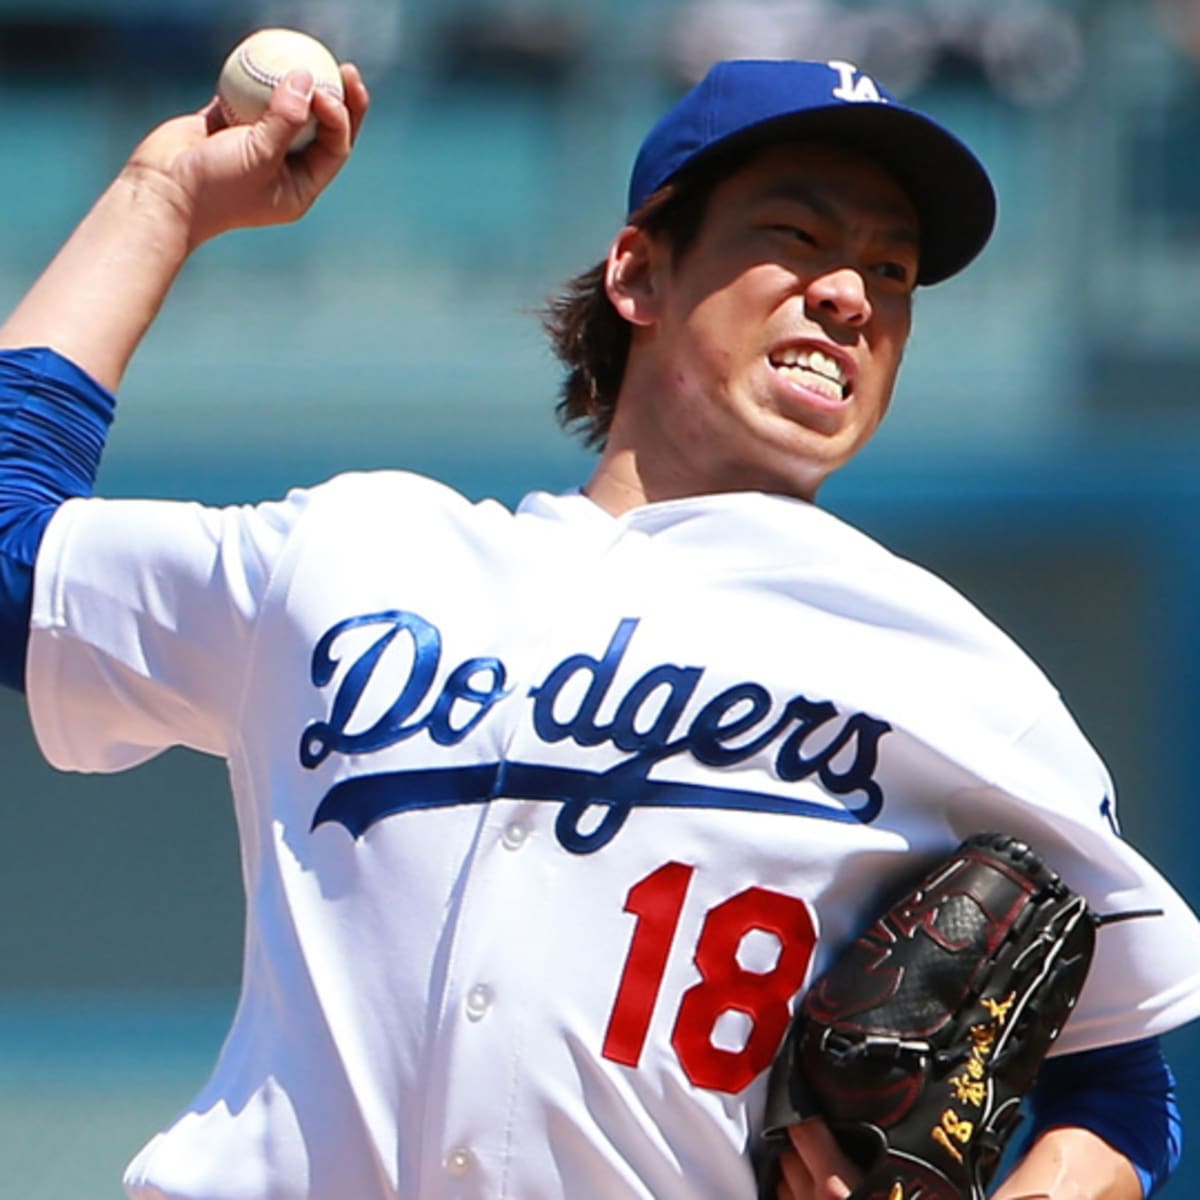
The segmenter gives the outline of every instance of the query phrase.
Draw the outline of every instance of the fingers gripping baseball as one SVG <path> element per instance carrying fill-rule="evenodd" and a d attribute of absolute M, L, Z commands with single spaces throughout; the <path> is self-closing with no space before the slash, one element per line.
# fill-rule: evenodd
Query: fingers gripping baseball
<path fill-rule="evenodd" d="M 165 191 L 187 225 L 189 244 L 194 247 L 230 229 L 289 223 L 305 214 L 348 159 L 369 105 L 369 94 L 356 67 L 347 63 L 341 69 L 345 92 L 344 101 L 315 86 L 308 70 L 292 71 L 275 86 L 266 109 L 256 122 L 226 127 L 215 103 L 200 112 L 169 121 L 155 129 L 136 150 L 127 168 L 145 183 Z M 289 154 L 287 150 L 311 114 L 317 121 L 317 139 L 301 153 Z"/>
<path fill-rule="evenodd" d="M 283 162 L 293 141 L 308 120 L 317 91 L 312 71 L 301 68 L 291 72 L 274 88 L 268 106 L 259 119 L 245 126 L 245 135 L 241 141 L 241 149 L 245 157 L 245 166 L 248 173 L 264 168 L 274 168 Z M 232 126 L 232 131 L 235 135 L 241 131 L 241 126 Z"/>

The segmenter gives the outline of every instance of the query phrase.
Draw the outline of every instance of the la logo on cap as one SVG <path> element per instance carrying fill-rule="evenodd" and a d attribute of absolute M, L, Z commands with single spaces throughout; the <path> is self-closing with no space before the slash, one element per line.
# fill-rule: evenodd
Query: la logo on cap
<path fill-rule="evenodd" d="M 854 64 L 839 60 L 831 60 L 826 64 L 839 74 L 839 84 L 832 89 L 832 95 L 842 100 L 852 102 L 863 102 L 884 103 L 888 102 L 880 93 L 873 79 L 859 70 Z"/>

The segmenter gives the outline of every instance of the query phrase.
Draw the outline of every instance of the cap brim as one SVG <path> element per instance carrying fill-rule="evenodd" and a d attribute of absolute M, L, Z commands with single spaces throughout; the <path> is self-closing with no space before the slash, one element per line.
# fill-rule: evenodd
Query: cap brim
<path fill-rule="evenodd" d="M 757 123 L 712 144 L 688 163 L 688 168 L 736 148 L 796 139 L 826 141 L 861 151 L 886 169 L 913 201 L 920 227 L 921 253 L 917 283 L 934 284 L 957 273 L 978 255 L 991 235 L 996 219 L 996 197 L 986 170 L 965 145 L 933 121 L 896 103 L 841 104 L 808 108 Z"/>

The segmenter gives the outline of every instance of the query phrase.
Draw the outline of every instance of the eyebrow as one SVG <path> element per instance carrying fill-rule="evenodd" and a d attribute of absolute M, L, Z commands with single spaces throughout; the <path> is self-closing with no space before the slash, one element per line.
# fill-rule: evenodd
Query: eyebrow
<path fill-rule="evenodd" d="M 791 180 L 773 184 L 757 197 L 759 202 L 783 201 L 800 204 L 810 209 L 820 218 L 836 222 L 841 219 L 837 207 L 820 189 L 816 189 L 802 181 Z M 866 208 L 870 215 L 884 222 L 892 222 L 891 227 L 884 232 L 885 239 L 908 244 L 919 249 L 919 232 L 915 223 L 893 205 L 880 204 Z"/>

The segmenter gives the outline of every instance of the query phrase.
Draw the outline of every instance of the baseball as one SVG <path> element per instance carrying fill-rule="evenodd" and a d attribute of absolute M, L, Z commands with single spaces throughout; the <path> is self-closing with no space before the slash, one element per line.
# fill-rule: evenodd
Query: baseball
<path fill-rule="evenodd" d="M 223 117 L 231 124 L 251 123 L 258 119 L 266 108 L 272 91 L 288 72 L 302 68 L 310 71 L 318 88 L 343 98 L 344 92 L 338 61 L 328 48 L 315 38 L 300 31 L 282 28 L 267 28 L 251 34 L 236 46 L 225 61 L 218 78 L 217 95 Z M 302 150 L 315 139 L 317 128 L 316 117 L 311 117 L 289 148 L 290 153 Z"/>

